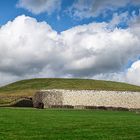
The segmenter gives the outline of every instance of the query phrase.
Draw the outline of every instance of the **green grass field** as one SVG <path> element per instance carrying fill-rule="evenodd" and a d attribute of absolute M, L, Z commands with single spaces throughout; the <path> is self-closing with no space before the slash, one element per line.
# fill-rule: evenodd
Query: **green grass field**
<path fill-rule="evenodd" d="M 135 112 L 122 112 L 114 111 L 80 110 L 45 110 L 13 108 L 0 108 L 0 140 L 140 140 L 140 114 L 136 114 Z"/>
<path fill-rule="evenodd" d="M 32 79 L 19 81 L 8 85 L 0 88 L 0 93 L 5 93 L 22 90 L 31 90 L 48 89 L 78 89 L 83 90 L 81 89 L 92 90 L 109 90 L 130 91 L 140 91 L 140 86 L 137 86 L 129 84 L 117 82 L 107 81 L 99 80 L 81 79 L 71 79 L 47 78 L 44 78 L 40 79 Z"/>
<path fill-rule="evenodd" d="M 19 98 L 24 97 L 31 97 L 37 90 L 44 89 L 68 89 L 85 90 L 106 90 L 125 91 L 140 91 L 140 87 L 138 86 L 128 84 L 124 83 L 115 82 L 109 81 L 93 80 L 85 79 L 68 79 L 50 78 L 44 78 L 42 79 L 36 79 L 24 80 L 13 83 L 0 88 L 0 104 L 8 104 Z"/>

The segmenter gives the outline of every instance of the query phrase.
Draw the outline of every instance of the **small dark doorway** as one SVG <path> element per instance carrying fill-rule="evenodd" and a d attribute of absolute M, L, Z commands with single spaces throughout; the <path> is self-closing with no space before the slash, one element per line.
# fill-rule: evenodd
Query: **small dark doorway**
<path fill-rule="evenodd" d="M 38 105 L 39 110 L 40 109 L 44 109 L 44 103 L 39 102 Z"/>

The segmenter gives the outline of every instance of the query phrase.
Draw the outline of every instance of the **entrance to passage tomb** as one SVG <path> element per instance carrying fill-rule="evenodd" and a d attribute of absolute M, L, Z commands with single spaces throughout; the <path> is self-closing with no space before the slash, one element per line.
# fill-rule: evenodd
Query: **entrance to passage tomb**
<path fill-rule="evenodd" d="M 38 105 L 37 109 L 38 108 L 41 109 L 44 109 L 44 103 L 39 102 Z"/>

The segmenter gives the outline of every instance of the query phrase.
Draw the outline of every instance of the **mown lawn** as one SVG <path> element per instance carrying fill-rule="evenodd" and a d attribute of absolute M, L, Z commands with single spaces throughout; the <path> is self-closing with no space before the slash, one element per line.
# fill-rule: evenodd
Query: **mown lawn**
<path fill-rule="evenodd" d="M 124 112 L 112 111 L 78 110 L 40 110 L 36 109 L 6 108 L 0 108 L 0 140 L 140 140 L 140 115 L 133 112 Z"/>

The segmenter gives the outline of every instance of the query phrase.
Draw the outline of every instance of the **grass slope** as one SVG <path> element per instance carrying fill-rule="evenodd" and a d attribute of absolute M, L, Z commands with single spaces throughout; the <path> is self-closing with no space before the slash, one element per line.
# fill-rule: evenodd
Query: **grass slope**
<path fill-rule="evenodd" d="M 140 87 L 138 86 L 128 84 L 124 83 L 108 81 L 97 80 L 83 79 L 68 79 L 50 78 L 43 78 L 41 79 L 32 79 L 19 81 L 8 85 L 0 88 L 0 92 L 2 92 L 22 90 L 33 89 L 31 90 L 46 89 L 78 89 L 83 90 L 81 89 L 94 90 L 111 90 L 126 91 L 124 90 L 133 91 L 140 91 Z"/>
<path fill-rule="evenodd" d="M 16 109 L 0 108 L 0 140 L 44 140 L 42 139 L 49 140 L 140 140 L 140 115 L 133 112 L 104 111 L 79 110 L 48 110 L 26 109 Z"/>
<path fill-rule="evenodd" d="M 82 79 L 67 79 L 49 78 L 46 78 L 42 79 L 36 79 L 24 80 L 13 83 L 0 88 L 0 104 L 10 103 L 11 102 L 19 98 L 23 97 L 32 96 L 37 90 L 44 89 L 68 89 L 85 90 L 106 90 L 125 91 L 140 91 L 140 87 L 138 86 L 128 84 L 124 83 L 115 82 L 107 81 L 96 80 Z"/>

